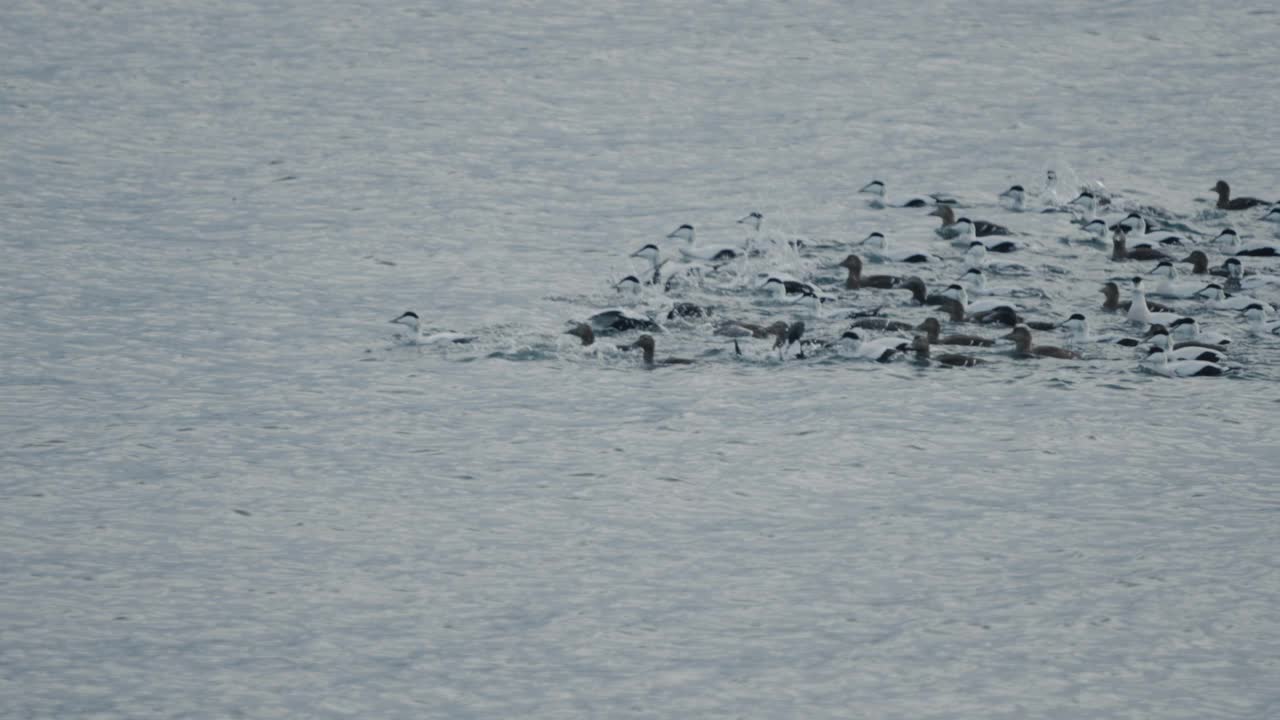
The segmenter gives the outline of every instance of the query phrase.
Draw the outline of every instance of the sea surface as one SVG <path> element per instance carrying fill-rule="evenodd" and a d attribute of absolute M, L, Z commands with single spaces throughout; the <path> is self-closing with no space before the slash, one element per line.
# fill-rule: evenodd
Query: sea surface
<path fill-rule="evenodd" d="M 1233 337 L 1230 377 L 1173 379 L 1142 370 L 1132 349 L 1095 347 L 1080 361 L 1017 361 L 996 348 L 973 370 L 859 362 L 821 353 L 780 361 L 758 340 L 738 354 L 704 322 L 668 323 L 661 314 L 677 299 L 713 306 L 717 316 L 793 320 L 752 288 L 756 271 L 838 279 L 832 265 L 872 230 L 948 258 L 940 268 L 868 265 L 867 272 L 919 273 L 933 287 L 957 276 L 959 251 L 934 237 L 926 210 L 868 207 L 864 183 L 885 180 L 892 202 L 938 190 L 959 196 L 968 214 L 1011 226 L 1032 247 L 1006 258 L 1030 269 L 990 284 L 1041 287 L 1027 314 L 1052 320 L 1085 311 L 1098 333 L 1136 330 L 1100 310 L 1100 283 L 1150 271 L 1150 263 L 1111 263 L 1062 213 L 1008 212 L 995 195 L 1015 182 L 1037 192 L 1055 169 L 1062 203 L 1087 184 L 1114 199 L 1104 218 L 1145 207 L 1220 260 L 1207 241 L 1229 223 L 1253 242 L 1280 242 L 1259 214 L 1214 211 L 1209 186 L 1223 177 L 1241 194 L 1280 200 L 1279 12 L 1267 5 L 1176 1 L 816 3 L 165 1 L 10 0 L 0 17 L 0 716 L 7 718 L 1272 718 L 1280 716 L 1279 338 L 1251 338 L 1239 314 L 1195 310 L 1204 327 Z M 697 359 L 693 367 L 644 370 L 634 353 L 584 354 L 565 324 L 621 303 L 612 283 L 646 265 L 628 254 L 691 222 L 702 245 L 742 245 L 749 211 L 766 216 L 758 238 L 772 253 L 714 273 L 701 288 L 668 295 L 649 287 L 627 307 L 661 316 L 657 353 Z M 921 320 L 900 293 L 845 293 L 828 284 L 842 310 L 807 319 L 812 337 L 839 336 L 845 308 Z M 477 340 L 450 347 L 405 346 L 388 321 L 407 310 Z M 1280 260 L 1248 259 L 1250 269 L 1280 273 Z"/>

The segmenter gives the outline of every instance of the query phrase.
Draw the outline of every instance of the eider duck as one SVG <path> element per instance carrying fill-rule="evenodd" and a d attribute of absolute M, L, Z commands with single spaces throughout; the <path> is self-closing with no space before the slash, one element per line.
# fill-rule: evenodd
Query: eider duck
<path fill-rule="evenodd" d="M 1195 297 L 1204 286 L 1203 282 L 1198 281 L 1186 282 L 1177 282 L 1177 271 L 1173 263 L 1168 260 L 1161 260 L 1153 270 L 1147 274 L 1157 276 L 1159 280 L 1151 294 L 1166 297 L 1184 299 Z"/>
<path fill-rule="evenodd" d="M 705 250 L 697 247 L 694 227 L 689 224 L 683 224 L 666 236 L 670 239 L 684 240 L 686 245 L 679 249 L 682 256 L 688 259 L 709 263 L 718 266 L 735 260 L 742 251 L 735 248 L 720 248 Z"/>
<path fill-rule="evenodd" d="M 1150 229 L 1149 225 L 1144 217 L 1140 213 L 1133 212 L 1110 228 L 1114 231 L 1121 231 L 1125 232 L 1127 239 L 1132 241 L 1133 248 L 1146 247 L 1154 247 L 1181 246 L 1187 243 L 1185 238 L 1179 234 L 1168 231 Z"/>
<path fill-rule="evenodd" d="M 927 252 L 908 250 L 893 251 L 886 236 L 880 232 L 873 232 L 858 244 L 868 247 L 867 254 L 874 260 L 881 262 L 925 263 L 939 261 L 938 257 Z"/>
<path fill-rule="evenodd" d="M 593 345 L 595 341 L 595 337 L 594 332 L 589 324 L 583 323 L 576 323 L 573 327 L 566 331 L 565 334 L 572 335 L 579 338 L 583 347 L 589 347 Z"/>
<path fill-rule="evenodd" d="M 1196 298 L 1204 301 L 1205 306 L 1217 310 L 1243 310 L 1253 304 L 1259 304 L 1270 313 L 1273 309 L 1270 305 L 1255 298 L 1243 295 L 1235 295 L 1225 292 L 1221 285 L 1215 282 L 1206 285 L 1196 293 Z"/>
<path fill-rule="evenodd" d="M 1213 347 L 1197 344 L 1193 345 L 1179 344 L 1175 346 L 1167 330 L 1163 326 L 1155 325 L 1145 338 L 1150 341 L 1150 345 L 1168 353 L 1171 360 L 1196 360 L 1217 363 L 1225 362 L 1227 358 L 1227 353 L 1225 349 L 1219 346 Z"/>
<path fill-rule="evenodd" d="M 858 256 L 850 254 L 837 266 L 847 269 L 848 273 L 844 286 L 847 289 L 873 288 L 878 289 L 891 289 L 900 285 L 902 281 L 900 277 L 885 275 L 862 276 L 862 261 Z"/>
<path fill-rule="evenodd" d="M 930 344 L 988 347 L 995 345 L 994 340 L 975 335 L 959 334 L 940 335 L 941 325 L 937 318 L 929 317 L 913 329 L 925 331 L 925 336 Z"/>
<path fill-rule="evenodd" d="M 1280 255 L 1280 249 L 1275 246 L 1258 243 L 1246 244 L 1236 231 L 1231 228 L 1225 228 L 1212 242 L 1221 246 L 1223 254 L 1248 257 L 1272 257 Z"/>
<path fill-rule="evenodd" d="M 1114 234 L 1111 260 L 1115 261 L 1136 260 L 1145 261 L 1170 259 L 1167 254 L 1153 247 L 1144 245 L 1128 249 L 1127 244 L 1127 235 L 1123 229 L 1117 229 Z"/>
<path fill-rule="evenodd" d="M 998 236 L 1005 236 L 1013 234 L 1008 228 L 997 224 L 982 220 L 972 220 L 968 218 L 957 218 L 952 207 L 941 204 L 927 215 L 941 218 L 941 226 L 935 229 L 935 233 L 944 238 L 950 239 L 963 237 L 967 229 L 962 226 L 962 221 L 971 225 L 973 235 L 977 237 Z"/>
<path fill-rule="evenodd" d="M 1167 325 L 1181 318 L 1179 314 L 1163 311 L 1152 312 L 1146 300 L 1145 285 L 1142 278 L 1136 276 L 1131 279 L 1133 298 L 1130 302 L 1126 315 L 1127 319 L 1133 322 L 1149 324 L 1159 323 Z"/>
<path fill-rule="evenodd" d="M 1081 313 L 1074 313 L 1059 326 L 1067 331 L 1069 343 L 1075 345 L 1093 343 L 1112 344 L 1130 347 L 1136 347 L 1142 342 L 1137 339 L 1117 335 L 1097 336 L 1092 335 L 1086 316 Z"/>
<path fill-rule="evenodd" d="M 404 325 L 411 329 L 412 335 L 406 336 L 397 336 L 404 344 L 417 345 L 432 345 L 465 344 L 473 342 L 477 337 L 450 331 L 443 331 L 425 335 L 421 326 L 419 316 L 413 311 L 407 311 L 388 322 Z"/>
<path fill-rule="evenodd" d="M 633 275 L 628 275 L 615 283 L 614 288 L 619 294 L 630 295 L 637 295 L 642 291 L 641 282 L 637 276 Z"/>
<path fill-rule="evenodd" d="M 1024 210 L 1025 192 L 1024 187 L 1018 183 L 1010 187 L 998 195 L 998 201 L 1011 211 L 1020 211 Z"/>
<path fill-rule="evenodd" d="M 664 358 L 660 360 L 655 360 L 655 343 L 654 339 L 651 335 L 645 334 L 639 337 L 634 343 L 625 347 L 632 348 L 640 348 L 643 352 L 643 361 L 645 366 L 650 368 L 667 365 L 685 365 L 694 364 L 694 360 L 684 358 L 672 357 Z"/>
<path fill-rule="evenodd" d="M 648 317 L 622 308 L 615 308 L 598 312 L 586 320 L 597 334 L 610 334 L 635 330 L 650 332 L 661 332 L 662 328 L 658 324 Z"/>
<path fill-rule="evenodd" d="M 1210 190 L 1217 193 L 1218 197 L 1216 207 L 1219 209 L 1236 211 L 1269 204 L 1261 199 L 1250 197 L 1231 198 L 1230 186 L 1223 180 L 1219 180 Z"/>
<path fill-rule="evenodd" d="M 1126 301 L 1122 303 L 1119 301 L 1120 293 L 1118 285 L 1114 282 L 1109 282 L 1105 283 L 1101 291 L 1104 295 L 1103 310 L 1113 312 L 1122 310 L 1127 312 L 1131 307 L 1131 301 Z M 1157 312 L 1170 312 L 1171 308 L 1162 304 L 1148 301 L 1147 305 L 1149 310 Z"/>
<path fill-rule="evenodd" d="M 1262 336 L 1275 334 L 1280 336 L 1280 320 L 1267 320 L 1266 311 L 1261 303 L 1248 305 L 1242 312 L 1249 324 L 1249 331 L 1251 335 Z"/>
<path fill-rule="evenodd" d="M 898 355 L 909 349 L 911 341 L 901 337 L 885 337 L 873 339 L 866 339 L 862 333 L 854 328 L 843 333 L 841 337 L 840 347 L 843 354 L 853 357 L 881 362 L 888 362 Z"/>
<path fill-rule="evenodd" d="M 1047 357 L 1061 359 L 1077 359 L 1081 357 L 1079 353 L 1063 348 L 1052 346 L 1032 345 L 1031 329 L 1025 325 L 1018 325 L 1005 337 L 1015 342 L 1015 356 L 1032 358 L 1037 357 Z"/>
<path fill-rule="evenodd" d="M 1161 348 L 1152 346 L 1149 350 L 1148 355 L 1140 362 L 1140 366 L 1148 370 L 1171 377 L 1221 376 L 1227 373 L 1228 369 L 1215 363 L 1197 360 L 1185 360 L 1171 361 L 1170 354 Z"/>
<path fill-rule="evenodd" d="M 930 339 L 926 336 L 915 336 L 912 341 L 911 348 L 915 353 L 917 361 L 927 365 L 931 360 L 947 367 L 972 367 L 987 362 L 979 358 L 955 353 L 947 353 L 939 355 L 932 355 L 930 347 Z"/>
<path fill-rule="evenodd" d="M 1173 338 L 1184 341 L 1190 341 L 1217 346 L 1229 345 L 1232 341 L 1228 336 L 1215 332 L 1201 330 L 1198 321 L 1191 317 L 1180 317 L 1166 324 L 1169 333 Z"/>
<path fill-rule="evenodd" d="M 879 180 L 872 180 L 860 189 L 859 193 L 871 196 L 868 205 L 873 208 L 879 209 L 890 207 L 886 195 L 886 188 L 885 183 Z M 928 202 L 921 198 L 912 198 L 900 206 L 896 207 L 911 208 L 919 208 L 928 206 Z"/>

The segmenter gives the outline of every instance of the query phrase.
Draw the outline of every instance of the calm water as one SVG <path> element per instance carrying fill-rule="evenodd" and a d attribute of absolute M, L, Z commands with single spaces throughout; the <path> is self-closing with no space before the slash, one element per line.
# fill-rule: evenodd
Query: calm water
<path fill-rule="evenodd" d="M 868 209 L 854 191 L 876 176 L 897 196 L 944 189 L 978 205 L 971 212 L 1026 232 L 1037 277 L 991 281 L 1045 286 L 1044 317 L 1089 310 L 1097 331 L 1123 328 L 1096 311 L 1101 281 L 1150 268 L 1111 265 L 1096 248 L 1059 243 L 1067 218 L 1001 211 L 994 193 L 1058 170 L 1065 194 L 1098 179 L 1127 204 L 1162 207 L 1205 239 L 1229 222 L 1204 201 L 1220 176 L 1243 194 L 1277 198 L 1280 14 L 1181 2 L 1080 3 L 1041 9 L 982 2 L 866 7 L 537 3 L 483 10 L 468 4 L 224 3 L 7 3 L 1 8 L 0 153 L 0 369 L 0 715 L 7 717 L 469 717 L 1268 718 L 1280 713 L 1280 572 L 1275 475 L 1280 341 L 1250 339 L 1233 313 L 1199 316 L 1236 339 L 1237 377 L 1176 381 L 1140 372 L 1130 350 L 1094 350 L 1083 362 L 997 363 L 967 372 L 839 362 L 738 361 L 702 326 L 662 334 L 659 352 L 698 357 L 697 367 L 644 373 L 631 358 L 584 358 L 562 334 L 566 322 L 615 303 L 610 282 L 640 268 L 626 254 L 689 221 L 707 244 L 740 242 L 746 212 L 764 211 L 767 237 L 849 242 L 880 228 L 902 246 L 929 246 L 935 221 L 921 211 Z M 448 351 L 394 346 L 387 321 L 407 309 L 480 340 Z M 692 297 L 728 313 L 786 317 L 750 295 L 711 291 Z M 823 271 L 835 251 L 790 259 L 787 269 Z M 1257 240 L 1273 240 L 1256 213 L 1229 220 Z M 931 284 L 954 277 L 955 263 L 922 273 Z M 818 335 L 843 323 L 810 321 Z"/>

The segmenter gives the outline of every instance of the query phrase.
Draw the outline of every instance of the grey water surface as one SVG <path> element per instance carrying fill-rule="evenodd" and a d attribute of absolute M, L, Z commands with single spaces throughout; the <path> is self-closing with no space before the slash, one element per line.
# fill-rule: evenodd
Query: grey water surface
<path fill-rule="evenodd" d="M 1232 336 L 1233 377 L 1177 380 L 1142 371 L 1131 349 L 1092 349 L 1081 362 L 994 360 L 972 370 L 735 355 L 706 325 L 668 326 L 658 352 L 697 358 L 697 366 L 644 371 L 630 354 L 583 355 L 564 324 L 618 303 L 611 282 L 644 266 L 627 255 L 689 221 L 705 243 L 740 244 L 745 213 L 763 211 L 765 237 L 844 245 L 874 230 L 950 257 L 943 269 L 917 269 L 932 285 L 955 276 L 958 251 L 935 239 L 925 210 L 870 209 L 857 188 L 878 177 L 896 198 L 938 190 L 958 194 L 976 215 L 1023 231 L 1032 276 L 991 280 L 1046 288 L 1033 313 L 1052 318 L 1088 311 L 1097 331 L 1134 331 L 1099 310 L 1101 282 L 1150 270 L 1072 241 L 1068 215 L 1006 212 L 994 196 L 1014 182 L 1033 188 L 1054 168 L 1063 200 L 1096 181 L 1129 207 L 1157 208 L 1203 243 L 1230 223 L 1255 242 L 1278 242 L 1258 211 L 1226 217 L 1207 190 L 1221 176 L 1241 194 L 1280 199 L 1278 12 L 1268 6 L 1178 2 L 663 3 L 35 2 L 0 4 L 0 254 L 0 716 L 8 718 L 453 717 L 1271 718 L 1280 713 L 1280 494 L 1277 490 L 1278 339 L 1249 337 L 1237 313 L 1199 313 L 1203 325 Z M 729 315 L 789 319 L 746 289 L 751 266 L 691 297 Z M 476 343 L 445 348 L 397 345 L 388 320 L 413 308 L 430 328 L 475 333 Z M 930 314 L 871 293 L 846 293 L 841 303 L 919 319 Z M 785 257 L 785 269 L 830 275 L 840 249 Z M 633 309 L 658 312 L 673 299 L 648 290 Z M 838 333 L 840 318 L 810 319 L 814 335 Z"/>

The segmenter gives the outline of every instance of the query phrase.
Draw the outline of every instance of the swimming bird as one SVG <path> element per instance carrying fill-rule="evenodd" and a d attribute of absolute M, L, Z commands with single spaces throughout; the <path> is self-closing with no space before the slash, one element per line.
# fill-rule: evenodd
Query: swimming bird
<path fill-rule="evenodd" d="M 1221 285 L 1215 282 L 1206 285 L 1196 293 L 1196 298 L 1204 301 L 1204 305 L 1214 310 L 1243 310 L 1254 303 L 1263 306 L 1269 313 L 1275 310 L 1268 304 L 1249 296 L 1226 293 Z"/>
<path fill-rule="evenodd" d="M 475 341 L 476 336 L 468 335 L 450 331 L 443 331 L 430 334 L 424 334 L 419 317 L 415 311 L 407 311 L 388 322 L 404 325 L 411 329 L 412 335 L 406 336 L 397 336 L 404 344 L 425 346 L 431 345 L 466 344 Z"/>
<path fill-rule="evenodd" d="M 1206 276 L 1210 275 L 1221 276 L 1227 276 L 1227 271 L 1223 268 L 1210 268 L 1208 256 L 1202 250 L 1194 250 L 1186 257 L 1178 261 L 1180 263 L 1188 263 L 1192 265 L 1191 274 L 1197 276 Z"/>
<path fill-rule="evenodd" d="M 905 289 L 911 292 L 911 302 L 915 304 L 922 305 L 928 304 L 928 297 L 927 288 L 923 280 L 916 276 L 910 276 L 901 282 L 895 289 L 901 290 Z"/>
<path fill-rule="evenodd" d="M 1118 285 L 1114 282 L 1108 282 L 1104 284 L 1101 291 L 1104 295 L 1103 309 L 1110 312 L 1122 310 L 1126 312 L 1131 309 L 1132 305 L 1131 301 L 1126 301 L 1122 303 L 1119 300 L 1120 293 Z M 1171 312 L 1171 308 L 1162 304 L 1148 301 L 1147 305 L 1150 311 L 1161 312 Z"/>
<path fill-rule="evenodd" d="M 1127 246 L 1127 235 L 1123 229 L 1117 229 L 1113 235 L 1111 260 L 1115 261 L 1134 260 L 1148 261 L 1153 260 L 1161 260 L 1170 259 L 1167 254 L 1153 247 L 1145 246 L 1135 247 L 1130 250 Z"/>
<path fill-rule="evenodd" d="M 1243 312 L 1249 324 L 1249 331 L 1251 335 L 1260 336 L 1275 334 L 1280 335 L 1280 320 L 1268 320 L 1263 306 L 1259 303 L 1247 306 Z"/>
<path fill-rule="evenodd" d="M 868 339 L 860 330 L 852 329 L 842 333 L 840 347 L 842 354 L 853 357 L 881 362 L 887 362 L 910 348 L 911 341 L 901 337 L 887 337 Z"/>
<path fill-rule="evenodd" d="M 684 358 L 672 357 L 664 358 L 660 360 L 655 360 L 655 343 L 654 339 L 651 335 L 645 334 L 639 337 L 634 343 L 625 347 L 632 348 L 640 348 L 643 352 L 643 361 L 645 366 L 649 368 L 667 365 L 685 365 L 694 364 L 694 360 Z"/>
<path fill-rule="evenodd" d="M 1077 359 L 1081 357 L 1079 353 L 1067 349 L 1054 346 L 1033 345 L 1031 331 L 1027 325 L 1017 325 L 1005 338 L 1014 340 L 1015 346 L 1015 356 L 1024 357 L 1046 357 L 1062 359 Z"/>
<path fill-rule="evenodd" d="M 891 250 L 888 238 L 882 232 L 873 232 L 858 244 L 863 245 L 867 248 L 867 255 L 872 259 L 878 262 L 887 262 L 920 263 L 937 262 L 940 258 L 927 252 L 909 250 L 903 251 Z"/>
<path fill-rule="evenodd" d="M 1130 321 L 1148 324 L 1159 323 L 1167 325 L 1181 318 L 1177 313 L 1166 312 L 1151 312 L 1146 300 L 1145 285 L 1141 277 L 1135 277 L 1131 279 L 1133 298 L 1130 303 L 1126 316 Z"/>
<path fill-rule="evenodd" d="M 873 208 L 880 209 L 887 207 L 892 207 L 887 200 L 885 183 L 879 180 L 872 180 L 860 189 L 858 193 L 869 195 L 868 205 Z M 909 208 L 927 207 L 928 202 L 921 198 L 913 198 L 898 207 Z"/>
<path fill-rule="evenodd" d="M 966 235 L 966 228 L 961 225 L 962 221 L 972 226 L 972 234 L 977 237 L 984 237 L 996 235 L 1001 236 L 1011 235 L 1012 233 L 1008 228 L 997 224 L 982 220 L 972 220 L 968 218 L 957 218 L 951 206 L 941 205 L 927 215 L 941 218 L 941 226 L 935 229 L 935 233 L 944 238 L 958 238 Z"/>
<path fill-rule="evenodd" d="M 679 248 L 681 255 L 687 259 L 709 263 L 717 267 L 732 261 L 739 257 L 742 251 L 736 248 L 727 247 L 710 249 L 702 249 L 697 246 L 694 226 L 684 223 L 666 237 L 670 239 L 685 240 L 686 246 Z"/>
<path fill-rule="evenodd" d="M 1083 224 L 1080 229 L 1087 233 L 1083 236 L 1075 235 L 1059 237 L 1062 242 L 1071 243 L 1073 242 L 1085 244 L 1092 244 L 1102 246 L 1108 246 L 1108 227 L 1106 222 L 1098 217 Z"/>
<path fill-rule="evenodd" d="M 1245 269 L 1242 262 L 1237 257 L 1232 257 L 1223 262 L 1223 269 L 1227 272 L 1226 291 L 1237 292 L 1244 290 L 1251 290 L 1280 284 L 1280 276 L 1270 275 L 1253 274 Z"/>
<path fill-rule="evenodd" d="M 686 263 L 672 263 L 670 259 L 660 259 L 660 249 L 654 244 L 647 244 L 631 254 L 631 257 L 647 260 L 650 264 L 650 273 L 645 285 L 656 285 L 663 284 L 665 290 L 669 291 L 683 285 L 700 285 L 702 280 L 702 267 Z M 669 266 L 669 275 L 665 284 L 662 283 L 663 268 Z"/>
<path fill-rule="evenodd" d="M 968 292 L 963 285 L 954 282 L 939 294 L 943 297 L 948 297 L 957 301 L 963 306 L 966 313 L 982 313 L 1003 306 L 1016 310 L 1020 309 L 1018 305 L 1006 299 L 986 298 L 970 301 Z"/>
<path fill-rule="evenodd" d="M 1084 344 L 1091 343 L 1112 344 L 1130 347 L 1135 347 L 1141 343 L 1139 339 L 1116 335 L 1095 336 L 1091 333 L 1088 321 L 1085 315 L 1081 313 L 1074 313 L 1059 326 L 1067 331 L 1069 344 Z"/>
<path fill-rule="evenodd" d="M 926 319 L 913 329 L 925 331 L 925 336 L 930 344 L 990 347 L 996 344 L 994 340 L 975 335 L 959 334 L 949 334 L 944 336 L 940 334 L 941 325 L 937 318 L 931 317 Z"/>
<path fill-rule="evenodd" d="M 967 317 L 965 306 L 953 298 L 946 298 L 940 303 L 940 308 L 948 313 L 949 320 L 954 323 L 961 323 L 969 321 L 981 324 L 990 324 L 1003 325 L 1011 327 L 1024 323 L 1033 329 L 1042 330 L 1053 330 L 1057 324 L 1048 322 L 1028 320 L 1019 315 L 1011 306 L 999 306 Z"/>
<path fill-rule="evenodd" d="M 649 317 L 621 308 L 614 308 L 598 312 L 590 317 L 587 322 L 597 334 L 610 334 L 635 330 L 640 330 L 648 332 L 661 332 L 662 328 Z"/>
<path fill-rule="evenodd" d="M 963 257 L 966 267 L 984 269 L 997 274 L 1027 274 L 1030 270 L 1025 266 L 1017 263 L 989 261 L 987 247 L 981 240 L 973 240 L 969 244 Z"/>
<path fill-rule="evenodd" d="M 1156 276 L 1160 279 L 1150 294 L 1160 296 L 1185 299 L 1195 297 L 1204 286 L 1202 282 L 1197 281 L 1189 282 L 1177 282 L 1177 271 L 1173 263 L 1168 260 L 1162 260 L 1147 274 Z"/>
<path fill-rule="evenodd" d="M 1191 340 L 1181 340 L 1173 342 L 1173 349 L 1180 349 L 1190 347 L 1198 347 L 1204 349 L 1220 350 L 1225 350 L 1225 346 Z M 1163 325 L 1158 323 L 1150 325 L 1144 339 L 1151 339 L 1163 334 L 1168 335 L 1170 331 Z"/>
<path fill-rule="evenodd" d="M 912 341 L 911 348 L 915 353 L 917 361 L 927 364 L 931 360 L 947 367 L 972 367 L 987 362 L 979 358 L 955 353 L 947 353 L 939 355 L 932 355 L 929 336 L 915 336 Z"/>
<path fill-rule="evenodd" d="M 796 280 L 777 276 L 769 276 L 761 286 L 761 290 L 765 291 L 775 302 L 806 305 L 832 299 L 824 293 L 821 293 L 811 284 Z"/>
<path fill-rule="evenodd" d="M 1211 192 L 1216 192 L 1218 196 L 1216 208 L 1226 210 L 1242 210 L 1251 208 L 1256 206 L 1270 204 L 1265 201 L 1251 197 L 1230 198 L 1231 191 L 1228 183 L 1223 180 L 1218 180 L 1214 187 L 1210 188 Z"/>
<path fill-rule="evenodd" d="M 1083 224 L 1082 229 L 1101 240 L 1105 240 L 1108 229 L 1107 224 L 1103 219 L 1095 219 Z"/>
<path fill-rule="evenodd" d="M 1007 253 L 1016 251 L 1023 246 L 1017 241 L 1003 237 L 1009 233 L 991 233 L 991 236 L 983 238 L 977 235 L 976 226 L 969 218 L 962 217 L 957 220 L 954 225 L 961 233 L 952 240 L 952 245 L 959 247 L 968 247 L 975 241 L 981 242 L 989 252 Z"/>
<path fill-rule="evenodd" d="M 998 196 L 998 201 L 1008 209 L 1012 211 L 1023 211 L 1026 192 L 1022 185 L 1014 184 Z"/>
<path fill-rule="evenodd" d="M 594 332 L 589 324 L 583 323 L 576 323 L 573 327 L 565 331 L 565 334 L 573 335 L 579 338 L 583 347 L 589 347 L 595 344 L 595 337 Z"/>
<path fill-rule="evenodd" d="M 1275 246 L 1257 242 L 1246 244 L 1236 231 L 1231 228 L 1226 228 L 1212 241 L 1220 246 L 1224 254 L 1239 256 L 1270 257 L 1280 255 L 1280 249 Z"/>
<path fill-rule="evenodd" d="M 763 217 L 761 213 L 753 211 L 746 216 L 738 220 L 737 223 L 746 225 L 754 232 L 758 232 L 762 223 Z"/>
<path fill-rule="evenodd" d="M 964 286 L 970 295 L 1002 296 L 1011 297 L 1045 297 L 1045 293 L 1037 288 L 1027 288 L 1023 289 L 1011 288 L 1000 288 L 992 287 L 987 284 L 986 275 L 981 268 L 970 267 L 957 281 Z"/>
<path fill-rule="evenodd" d="M 1218 346 L 1231 344 L 1231 340 L 1228 336 L 1215 332 L 1202 330 L 1195 318 L 1184 316 L 1166 324 L 1169 333 L 1174 339 Z"/>
<path fill-rule="evenodd" d="M 863 266 L 860 257 L 850 254 L 837 266 L 847 269 L 848 273 L 844 286 L 847 289 L 873 288 L 880 289 L 890 289 L 898 286 L 903 281 L 900 277 L 885 275 L 876 275 L 864 277 L 861 275 Z"/>
<path fill-rule="evenodd" d="M 1222 366 L 1215 363 L 1198 360 L 1180 360 L 1174 361 L 1170 359 L 1170 354 L 1161 348 L 1152 346 L 1149 350 L 1149 354 L 1139 363 L 1142 368 L 1171 377 L 1221 376 L 1228 372 L 1228 368 Z"/>
<path fill-rule="evenodd" d="M 637 276 L 633 275 L 628 275 L 615 283 L 614 288 L 619 294 L 630 295 L 638 295 L 642 291 L 641 282 Z"/>
<path fill-rule="evenodd" d="M 1220 346 L 1211 347 L 1199 344 L 1174 344 L 1167 330 L 1163 326 L 1154 325 L 1146 337 L 1152 347 L 1159 348 L 1169 354 L 1171 360 L 1196 360 L 1208 362 L 1221 363 L 1227 361 L 1227 351 Z"/>
<path fill-rule="evenodd" d="M 1149 247 L 1155 248 L 1171 246 L 1183 246 L 1187 240 L 1182 236 L 1176 233 L 1160 230 L 1152 230 L 1144 217 L 1140 213 L 1132 212 L 1122 220 L 1111 227 L 1112 231 L 1123 231 L 1132 248 Z"/>
<path fill-rule="evenodd" d="M 1098 204 L 1096 196 L 1090 190 L 1084 190 L 1068 203 L 1068 208 L 1073 210 L 1080 209 L 1082 216 L 1081 221 L 1090 222 L 1095 219 Z"/>

